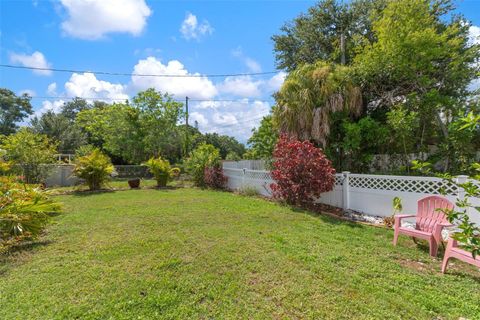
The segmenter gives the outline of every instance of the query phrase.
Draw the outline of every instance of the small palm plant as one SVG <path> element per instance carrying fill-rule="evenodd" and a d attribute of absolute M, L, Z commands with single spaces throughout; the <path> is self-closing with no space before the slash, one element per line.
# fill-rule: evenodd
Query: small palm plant
<path fill-rule="evenodd" d="M 75 161 L 74 173 L 78 178 L 84 179 L 90 190 L 98 190 L 107 182 L 114 170 L 114 168 L 109 157 L 101 152 L 99 149 L 95 149 L 90 153 L 84 156 L 78 157 Z"/>
<path fill-rule="evenodd" d="M 5 251 L 8 247 L 17 243 L 23 240 L 36 238 L 48 223 L 52 215 L 61 211 L 61 204 L 48 197 L 47 193 L 34 185 L 28 185 L 14 177 L 0 177 L 0 252 Z"/>
<path fill-rule="evenodd" d="M 168 160 L 165 160 L 160 157 L 156 158 L 152 157 L 144 164 L 147 166 L 157 182 L 157 187 L 166 187 L 168 181 L 172 179 L 172 178 L 180 173 L 180 168 L 172 168 Z"/>

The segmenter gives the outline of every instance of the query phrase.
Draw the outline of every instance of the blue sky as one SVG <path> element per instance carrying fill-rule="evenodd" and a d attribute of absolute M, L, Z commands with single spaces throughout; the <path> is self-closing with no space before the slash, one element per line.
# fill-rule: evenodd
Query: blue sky
<path fill-rule="evenodd" d="M 281 26 L 307 9 L 315 1 L 167 1 L 121 0 L 85 1 L 77 0 L 45 1 L 19 0 L 2 0 L 0 6 L 0 59 L 3 64 L 130 73 L 183 74 L 212 74 L 266 72 L 275 70 L 273 48 L 271 36 L 278 33 Z M 214 131 L 235 136 L 244 142 L 249 138 L 250 131 L 269 110 L 272 103 L 271 94 L 280 86 L 285 75 L 281 73 L 260 76 L 228 78 L 178 78 L 174 79 L 100 75 L 79 73 L 35 72 L 24 70 L 0 68 L 0 86 L 8 88 L 18 93 L 28 91 L 35 97 L 32 101 L 37 114 L 50 109 L 57 110 L 60 105 L 70 97 L 77 96 L 109 100 L 131 97 L 138 91 L 152 86 L 172 93 L 181 100 L 187 95 L 204 100 L 236 100 L 232 101 L 207 101 L 191 103 L 191 119 L 197 120 L 202 131 Z M 476 25 L 480 25 L 480 0 L 467 0 L 459 2 L 458 10 Z"/>

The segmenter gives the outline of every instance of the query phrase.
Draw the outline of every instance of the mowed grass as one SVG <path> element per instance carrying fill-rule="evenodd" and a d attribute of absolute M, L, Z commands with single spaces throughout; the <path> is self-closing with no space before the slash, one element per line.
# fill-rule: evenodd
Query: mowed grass
<path fill-rule="evenodd" d="M 338 220 L 294 210 L 257 198 L 251 198 L 224 192 L 205 191 L 185 188 L 168 190 L 135 190 L 58 197 L 65 205 L 65 213 L 57 217 L 45 236 L 36 244 L 11 253 L 0 262 L 0 319 L 269 319 L 307 318 L 314 319 L 457 319 L 461 317 L 480 320 L 480 279 L 478 270 L 456 262 L 445 276 L 439 273 L 441 260 L 429 258 L 426 246 L 417 247 L 409 238 L 402 237 L 398 247 L 391 246 L 393 231 Z"/>

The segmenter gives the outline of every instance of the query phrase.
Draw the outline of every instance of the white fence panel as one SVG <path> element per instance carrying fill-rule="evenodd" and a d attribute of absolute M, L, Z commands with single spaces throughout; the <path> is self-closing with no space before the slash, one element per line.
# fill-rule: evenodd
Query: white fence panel
<path fill-rule="evenodd" d="M 431 195 L 440 195 L 440 188 L 444 188 L 448 194 L 447 198 L 451 201 L 455 203 L 456 195 L 456 187 L 446 184 L 442 179 L 430 177 L 416 177 L 394 176 L 374 175 L 350 174 L 349 183 L 349 189 L 350 209 L 370 215 L 383 216 L 390 216 L 393 212 L 393 200 L 396 196 L 401 198 L 403 207 L 402 213 L 410 213 L 414 214 L 417 210 L 417 201 L 424 197 Z"/>
<path fill-rule="evenodd" d="M 459 191 L 456 186 L 448 183 L 440 178 L 430 177 L 392 176 L 380 175 L 352 174 L 346 172 L 336 175 L 335 187 L 332 191 L 322 194 L 318 202 L 341 208 L 353 210 L 368 215 L 385 217 L 393 214 L 393 200 L 396 196 L 401 198 L 403 207 L 402 213 L 415 214 L 417 210 L 417 201 L 429 195 L 440 195 L 442 190 L 446 192 L 446 198 L 455 204 Z M 246 187 L 253 187 L 262 195 L 270 197 L 271 193 L 270 185 L 274 182 L 269 172 L 264 170 L 253 170 L 230 167 L 224 163 L 224 173 L 228 179 L 228 188 L 232 190 L 239 190 Z M 480 213 L 473 208 L 468 212 L 475 223 L 480 224 Z M 480 206 L 480 198 L 474 198 L 469 201 L 475 206 Z"/>

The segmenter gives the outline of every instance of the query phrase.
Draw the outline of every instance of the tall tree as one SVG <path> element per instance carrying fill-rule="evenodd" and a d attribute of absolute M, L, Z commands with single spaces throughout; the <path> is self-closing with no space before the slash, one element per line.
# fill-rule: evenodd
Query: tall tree
<path fill-rule="evenodd" d="M 278 130 L 274 127 L 273 122 L 272 116 L 268 115 L 262 119 L 258 128 L 252 129 L 252 135 L 248 141 L 249 148 L 245 156 L 246 158 L 251 159 L 263 159 L 268 160 L 272 158 L 274 149 L 278 139 Z"/>
<path fill-rule="evenodd" d="M 30 103 L 31 97 L 25 93 L 21 96 L 17 96 L 14 92 L 5 88 L 0 88 L 0 135 L 8 135 L 14 133 L 18 128 L 17 123 L 21 121 L 33 113 L 32 107 Z"/>
<path fill-rule="evenodd" d="M 63 116 L 71 121 L 74 121 L 78 113 L 84 110 L 88 110 L 92 107 L 86 100 L 82 98 L 77 97 L 71 100 L 72 101 L 65 102 L 61 109 L 61 113 Z M 94 102 L 97 103 L 99 102 Z M 97 107 L 99 106 L 98 104 Z"/>
<path fill-rule="evenodd" d="M 217 133 L 207 133 L 203 135 L 202 140 L 206 143 L 212 145 L 219 150 L 221 158 L 224 159 L 230 153 L 232 157 L 234 153 L 238 157 L 242 157 L 246 150 L 244 145 L 236 140 L 234 137 L 224 135 L 220 135 Z"/>
<path fill-rule="evenodd" d="M 169 94 L 163 94 L 151 88 L 134 96 L 132 104 L 116 104 L 106 106 L 102 105 L 81 111 L 77 116 L 76 123 L 88 133 L 90 141 L 102 148 L 113 156 L 120 157 L 128 163 L 139 163 L 151 157 L 161 156 L 173 162 L 178 161 L 182 154 L 182 136 L 178 124 L 183 114 L 183 104 L 176 102 Z"/>
<path fill-rule="evenodd" d="M 51 111 L 48 111 L 40 116 L 33 118 L 31 122 L 31 125 L 34 131 L 39 134 L 46 134 L 50 139 L 58 142 L 58 153 L 69 153 L 73 154 L 79 147 L 87 143 L 87 136 L 75 123 L 61 113 L 62 114 L 57 114 Z"/>
<path fill-rule="evenodd" d="M 305 64 L 289 74 L 280 90 L 276 95 L 277 106 L 274 110 L 274 120 L 280 131 L 301 140 L 313 140 L 325 147 L 330 130 L 331 114 L 335 112 L 344 111 L 355 116 L 361 115 L 362 107 L 362 97 L 360 89 L 351 78 L 351 68 L 346 66 L 332 65 L 320 61 L 314 64 Z"/>
<path fill-rule="evenodd" d="M 354 56 L 358 46 L 366 42 L 373 42 L 375 38 L 372 29 L 372 16 L 385 6 L 385 0 L 355 0 L 349 3 L 339 2 L 335 0 L 321 0 L 314 6 L 308 9 L 308 13 L 301 15 L 281 28 L 281 34 L 273 36 L 275 54 L 278 68 L 290 71 L 305 63 L 312 64 L 319 60 L 336 63 L 349 64 Z"/>
<path fill-rule="evenodd" d="M 468 86 L 479 71 L 480 45 L 469 42 L 469 30 L 470 24 L 461 17 L 453 16 L 449 21 L 444 14 L 451 14 L 452 1 L 446 0 L 433 1 L 419 0 L 403 0 L 399 1 L 390 1 L 378 20 L 373 22 L 373 30 L 378 40 L 371 44 L 366 45 L 356 57 L 354 62 L 356 73 L 363 90 L 365 99 L 369 102 L 370 109 L 383 108 L 386 112 L 393 106 L 402 104 L 410 111 L 417 112 L 421 127 L 413 134 L 419 149 L 423 149 L 428 137 L 437 136 L 437 132 L 442 136 L 441 140 L 448 141 L 448 126 L 458 113 L 459 108 L 463 108 L 465 100 L 468 96 Z"/>

